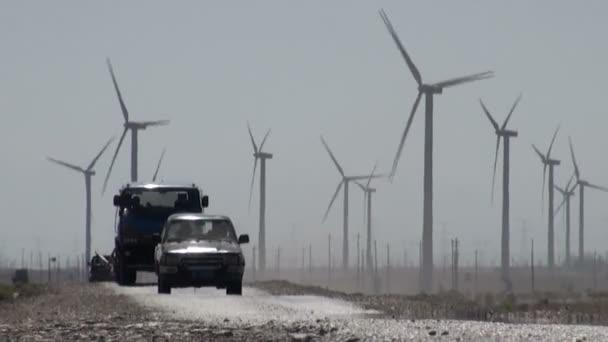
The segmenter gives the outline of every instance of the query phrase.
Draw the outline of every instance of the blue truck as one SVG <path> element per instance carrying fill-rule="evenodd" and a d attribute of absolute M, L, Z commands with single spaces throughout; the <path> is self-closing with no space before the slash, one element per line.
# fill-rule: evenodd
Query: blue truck
<path fill-rule="evenodd" d="M 155 272 L 154 249 L 160 241 L 160 236 L 165 222 L 170 215 L 181 212 L 202 213 L 209 203 L 208 195 L 203 195 L 199 187 L 195 184 L 135 183 L 130 183 L 122 187 L 113 199 L 113 203 L 116 208 L 115 243 L 113 254 L 113 267 L 115 280 L 120 285 L 134 285 L 137 278 L 137 271 Z"/>

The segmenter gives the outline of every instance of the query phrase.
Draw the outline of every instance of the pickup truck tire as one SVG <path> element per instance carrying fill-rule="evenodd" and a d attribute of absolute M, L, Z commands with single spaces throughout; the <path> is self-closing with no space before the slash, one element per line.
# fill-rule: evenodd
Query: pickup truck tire
<path fill-rule="evenodd" d="M 164 275 L 159 274 L 157 284 L 157 292 L 160 294 L 171 294 L 171 287 Z"/>
<path fill-rule="evenodd" d="M 242 282 L 237 282 L 233 283 L 227 284 L 226 289 L 226 294 L 229 295 L 242 295 Z"/>

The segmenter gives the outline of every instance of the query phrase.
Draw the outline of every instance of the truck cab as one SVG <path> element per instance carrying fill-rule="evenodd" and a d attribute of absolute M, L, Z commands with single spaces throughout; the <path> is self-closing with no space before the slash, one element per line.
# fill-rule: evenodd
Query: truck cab
<path fill-rule="evenodd" d="M 209 200 L 195 184 L 138 183 L 125 185 L 113 199 L 113 204 L 117 207 L 116 216 L 114 258 L 114 270 L 116 282 L 121 285 L 131 285 L 135 283 L 137 271 L 155 272 L 154 251 L 155 247 L 160 241 L 160 236 L 165 222 L 169 216 L 180 212 L 203 213 L 204 208 L 208 207 Z"/>

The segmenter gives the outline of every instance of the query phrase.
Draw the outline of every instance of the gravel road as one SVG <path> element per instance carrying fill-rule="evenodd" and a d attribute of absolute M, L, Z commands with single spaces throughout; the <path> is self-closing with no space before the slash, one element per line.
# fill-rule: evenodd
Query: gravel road
<path fill-rule="evenodd" d="M 445 320 L 420 320 L 403 317 L 391 318 L 377 311 L 364 309 L 347 300 L 335 298 L 327 295 L 301 293 L 283 295 L 245 286 L 243 296 L 226 296 L 224 291 L 207 288 L 174 290 L 172 295 L 158 295 L 155 286 L 120 287 L 112 283 L 67 286 L 35 297 L 0 302 L 0 342 L 9 341 L 304 341 L 558 341 L 608 341 L 608 328 L 599 326 L 569 325 L 511 324 Z M 296 292 L 286 288 L 285 293 Z M 282 284 L 287 287 L 294 285 Z"/>
<path fill-rule="evenodd" d="M 448 320 L 432 320 L 392 319 L 374 310 L 366 310 L 346 301 L 315 295 L 271 295 L 267 292 L 246 286 L 242 297 L 226 296 L 224 291 L 207 288 L 199 289 L 177 289 L 170 295 L 157 295 L 155 287 L 118 287 L 113 284 L 107 284 L 116 292 L 127 296 L 149 310 L 161 313 L 172 319 L 191 319 L 211 325 L 218 325 L 224 328 L 235 329 L 241 327 L 283 327 L 286 332 L 300 333 L 292 337 L 315 340 L 368 341 L 376 340 L 381 341 L 399 340 L 416 341 L 426 340 L 457 341 L 608 341 L 608 327 L 575 325 L 511 324 Z"/>

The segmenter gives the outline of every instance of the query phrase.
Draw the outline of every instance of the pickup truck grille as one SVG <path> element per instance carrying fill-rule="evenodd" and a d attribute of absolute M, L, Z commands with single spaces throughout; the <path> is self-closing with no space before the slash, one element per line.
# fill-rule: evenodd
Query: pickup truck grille
<path fill-rule="evenodd" d="M 222 255 L 214 254 L 206 254 L 199 256 L 190 256 L 181 258 L 181 263 L 185 266 L 223 266 L 223 259 Z"/>

